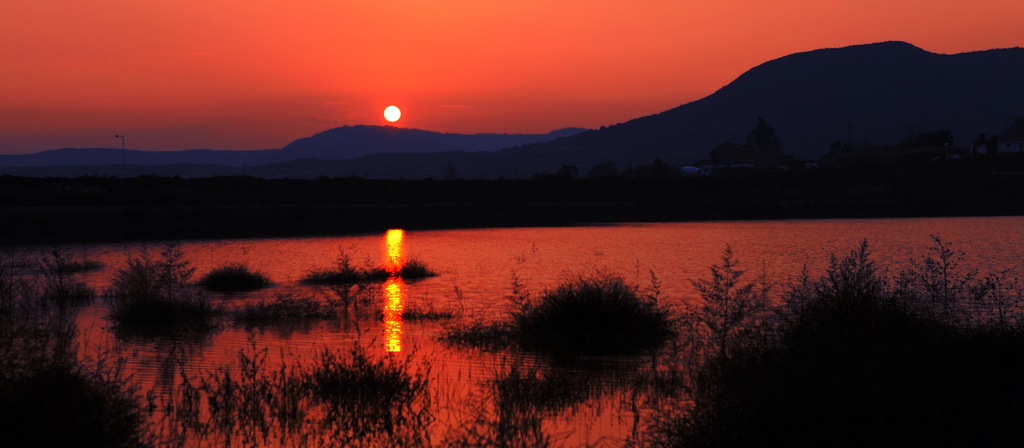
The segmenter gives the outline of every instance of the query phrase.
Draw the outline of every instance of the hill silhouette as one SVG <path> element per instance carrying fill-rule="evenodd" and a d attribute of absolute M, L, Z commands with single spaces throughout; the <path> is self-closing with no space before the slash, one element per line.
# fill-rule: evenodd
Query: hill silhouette
<path fill-rule="evenodd" d="M 782 139 L 783 153 L 814 159 L 828 152 L 831 141 L 852 139 L 854 144 L 893 144 L 924 131 L 949 128 L 961 146 L 974 139 L 978 133 L 997 134 L 1007 122 L 1024 113 L 1024 48 L 1000 49 L 948 55 L 931 53 L 904 42 L 885 42 L 793 54 L 756 66 L 708 97 L 656 114 L 549 143 L 535 144 L 514 151 L 559 153 L 573 165 L 592 165 L 604 160 L 616 160 L 620 166 L 651 162 L 656 156 L 676 164 L 707 158 L 712 147 L 727 141 L 740 143 L 763 116 Z"/>
<path fill-rule="evenodd" d="M 178 164 L 221 165 L 227 167 L 239 167 L 283 163 L 298 159 L 345 160 L 377 153 L 418 153 L 452 151 L 496 151 L 504 148 L 551 140 L 585 131 L 581 128 L 564 128 L 544 134 L 456 134 L 383 126 L 358 125 L 335 128 L 294 141 L 281 149 L 261 150 L 217 150 L 201 149 L 177 151 L 153 151 L 125 150 L 124 160 L 127 165 L 167 165 Z M 0 155 L 0 166 L 9 167 L 84 166 L 95 165 L 121 165 L 123 150 L 115 148 L 64 148 L 23 155 Z"/>
<path fill-rule="evenodd" d="M 587 130 L 580 128 L 566 128 L 543 134 L 468 134 L 440 133 L 429 131 L 388 126 L 376 126 L 358 125 L 335 128 L 314 135 L 310 137 L 298 139 L 282 148 L 282 152 L 288 155 L 289 159 L 310 158 L 333 160 L 350 159 L 377 153 L 433 153 L 449 151 L 494 151 L 505 148 L 552 140 L 577 134 Z"/>

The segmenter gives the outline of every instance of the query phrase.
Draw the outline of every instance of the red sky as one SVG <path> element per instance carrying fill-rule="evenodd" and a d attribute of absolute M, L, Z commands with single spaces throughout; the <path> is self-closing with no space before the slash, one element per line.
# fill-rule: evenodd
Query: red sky
<path fill-rule="evenodd" d="M 0 153 L 15 154 L 64 147 L 117 147 L 113 134 L 126 133 L 128 148 L 155 150 L 193 149 L 270 149 L 329 128 L 349 124 L 386 124 L 381 111 L 392 103 L 403 109 L 399 126 L 446 132 L 544 132 L 568 126 L 594 128 L 652 114 L 704 97 L 757 64 L 795 52 L 899 39 L 933 52 L 953 53 L 1024 45 L 1024 0 L 845 0 L 741 1 L 639 0 L 631 2 L 604 0 L 399 0 L 383 1 L 327 0 L 90 0 L 0 0 Z"/>

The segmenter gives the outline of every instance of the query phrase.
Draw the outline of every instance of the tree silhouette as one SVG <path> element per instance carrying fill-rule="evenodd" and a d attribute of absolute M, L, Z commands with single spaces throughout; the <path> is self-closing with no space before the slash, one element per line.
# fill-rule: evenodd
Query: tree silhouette
<path fill-rule="evenodd" d="M 781 139 L 775 135 L 774 129 L 767 123 L 763 117 L 759 117 L 757 126 L 747 135 L 747 145 L 760 152 L 772 155 L 777 155 L 781 154 Z"/>

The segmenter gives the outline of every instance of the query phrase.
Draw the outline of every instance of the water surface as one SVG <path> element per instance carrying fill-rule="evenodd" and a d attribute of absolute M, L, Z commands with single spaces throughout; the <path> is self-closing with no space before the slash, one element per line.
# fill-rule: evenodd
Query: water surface
<path fill-rule="evenodd" d="M 410 307 L 459 310 L 458 319 L 499 320 L 507 308 L 513 278 L 536 295 L 570 277 L 600 271 L 614 272 L 644 288 L 657 284 L 664 302 L 676 306 L 699 299 L 691 281 L 708 277 L 708 266 L 718 261 L 725 247 L 730 247 L 751 281 L 755 274 L 765 273 L 781 289 L 805 267 L 815 276 L 822 273 L 832 255 L 844 256 L 866 239 L 877 264 L 892 273 L 907 267 L 908 260 L 926 255 L 936 234 L 966 253 L 965 264 L 983 274 L 1009 269 L 1017 277 L 1024 265 L 1024 217 L 996 217 L 988 218 L 946 218 L 753 221 L 655 224 L 623 224 L 582 227 L 407 231 L 402 240 L 403 257 L 420 259 L 441 275 L 421 280 L 392 279 L 380 286 L 382 318 L 313 324 L 296 328 L 227 328 L 191 344 L 175 340 L 115 338 L 105 318 L 107 307 L 100 303 L 84 308 L 78 317 L 85 346 L 115 347 L 128 356 L 130 369 L 147 385 L 170 380 L 172 364 L 195 373 L 234 361 L 239 351 L 253 344 L 267 348 L 273 362 L 308 359 L 320 348 L 362 344 L 380 353 L 391 352 L 431 365 L 431 378 L 438 394 L 439 434 L 473 414 L 469 402 L 484 394 L 487 382 L 499 371 L 524 358 L 516 354 L 452 348 L 435 340 L 448 322 L 403 321 L 394 317 Z M 254 293 L 215 296 L 229 307 L 282 294 L 327 297 L 330 292 L 299 282 L 309 270 L 332 265 L 343 251 L 359 266 L 388 266 L 394 263 L 395 250 L 388 251 L 383 234 L 345 237 L 295 238 L 181 242 L 182 246 L 198 277 L 216 267 L 239 261 L 270 276 L 274 286 Z M 544 418 L 544 429 L 566 445 L 620 443 L 632 433 L 639 412 L 614 392 Z M 91 245 L 75 248 L 106 264 L 103 270 L 83 275 L 83 279 L 100 290 L 108 287 L 113 274 L 124 265 L 126 254 L 144 250 L 159 251 L 159 244 Z M 635 359 L 621 361 L 624 366 L 647 362 Z"/>

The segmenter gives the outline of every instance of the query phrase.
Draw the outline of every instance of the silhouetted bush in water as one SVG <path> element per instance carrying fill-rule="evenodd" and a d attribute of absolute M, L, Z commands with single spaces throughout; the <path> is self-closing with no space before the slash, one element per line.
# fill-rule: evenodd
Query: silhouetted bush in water
<path fill-rule="evenodd" d="M 319 285 L 333 285 L 372 282 L 382 282 L 387 280 L 391 274 L 381 267 L 369 267 L 362 269 L 353 266 L 351 257 L 342 251 L 339 255 L 332 269 L 317 269 L 309 271 L 301 281 L 308 284 Z M 404 280 L 414 280 L 438 275 L 428 268 L 421 260 L 411 259 L 404 264 L 399 274 Z"/>
<path fill-rule="evenodd" d="M 245 264 L 236 263 L 216 268 L 203 276 L 199 281 L 199 285 L 208 290 L 219 292 L 241 292 L 258 290 L 266 287 L 270 285 L 270 279 L 265 275 L 258 271 L 252 271 Z"/>
<path fill-rule="evenodd" d="M 757 343 L 735 345 L 729 354 L 714 356 L 694 374 L 690 404 L 677 409 L 678 414 L 660 420 L 654 444 L 668 446 L 1021 446 L 1020 422 L 1024 420 L 1024 392 L 1019 379 L 1024 370 L 1024 333 L 1020 328 L 980 314 L 965 320 L 960 310 L 969 311 L 980 283 L 974 282 L 947 297 L 941 288 L 908 288 L 903 274 L 894 285 L 878 273 L 865 244 L 843 259 L 833 258 L 826 274 L 816 281 L 806 276 L 783 295 L 783 303 L 775 309 L 779 319 L 758 324 L 764 333 Z M 942 270 L 915 262 L 913 277 L 936 280 L 924 284 L 957 285 L 965 276 L 946 269 L 950 282 L 930 275 Z M 939 264 L 950 252 L 939 252 Z M 936 247 L 949 249 L 938 238 Z"/>
<path fill-rule="evenodd" d="M 132 385 L 118 375 L 116 367 L 100 363 L 93 367 L 84 367 L 78 360 L 74 315 L 63 309 L 37 306 L 30 301 L 20 301 L 10 314 L 0 315 L 0 435 L 0 445 L 7 447 L 79 446 L 84 447 L 142 447 L 147 437 L 146 416 Z"/>
<path fill-rule="evenodd" d="M 629 285 L 620 277 L 608 274 L 598 274 L 572 279 L 551 290 L 545 291 L 538 300 L 531 300 L 527 293 L 513 292 L 513 308 L 509 315 L 509 321 L 490 324 L 475 323 L 468 326 L 452 326 L 444 338 L 450 342 L 471 345 L 498 346 L 511 343 L 523 349 L 559 355 L 596 355 L 629 354 L 657 348 L 677 335 L 670 312 L 659 304 L 655 294 L 644 295 L 634 286 Z"/>
<path fill-rule="evenodd" d="M 191 280 L 195 268 L 190 266 L 179 246 L 168 245 L 163 248 L 159 259 L 155 259 L 144 249 L 139 256 L 129 255 L 126 267 L 118 271 L 113 278 L 111 287 L 103 294 L 111 306 L 110 318 L 120 334 L 133 334 L 141 336 L 208 333 L 216 327 L 215 318 L 223 313 Z"/>
<path fill-rule="evenodd" d="M 625 354 L 656 348 L 677 335 L 669 311 L 659 305 L 654 295 L 643 296 L 635 286 L 628 285 L 621 277 L 605 274 L 573 279 L 543 293 L 538 301 L 523 300 L 510 314 L 513 333 L 519 345 L 524 348 L 559 354 Z"/>
<path fill-rule="evenodd" d="M 437 276 L 438 274 L 427 267 L 426 264 L 417 258 L 413 258 L 405 262 L 398 275 L 405 280 L 413 280 Z"/>
<path fill-rule="evenodd" d="M 318 269 L 309 271 L 301 281 L 308 284 L 321 285 L 350 284 L 368 281 L 365 271 L 352 266 L 352 261 L 350 256 L 343 252 L 341 252 L 336 260 L 335 265 L 332 269 Z"/>

